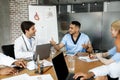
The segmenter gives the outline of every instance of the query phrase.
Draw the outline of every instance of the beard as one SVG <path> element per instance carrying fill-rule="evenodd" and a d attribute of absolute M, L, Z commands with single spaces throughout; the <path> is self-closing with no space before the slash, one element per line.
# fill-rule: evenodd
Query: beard
<path fill-rule="evenodd" d="M 69 31 L 69 34 L 75 34 L 71 31 Z"/>

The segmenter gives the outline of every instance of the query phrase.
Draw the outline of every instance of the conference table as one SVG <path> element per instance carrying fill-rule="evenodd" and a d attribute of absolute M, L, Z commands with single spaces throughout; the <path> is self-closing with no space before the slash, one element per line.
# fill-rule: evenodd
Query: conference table
<path fill-rule="evenodd" d="M 76 56 L 74 57 L 75 61 L 75 68 L 74 73 L 81 72 L 89 72 L 87 71 L 98 66 L 103 65 L 99 60 L 97 61 L 89 62 L 83 61 L 77 58 L 79 57 Z M 0 76 L 0 79 L 7 78 L 9 77 L 18 75 L 26 73 L 30 75 L 31 76 L 42 75 L 42 74 L 35 73 L 35 70 L 31 70 L 25 69 L 23 70 L 18 73 L 14 75 Z M 54 72 L 54 67 L 52 66 L 48 66 L 50 67 L 45 67 L 43 70 L 43 76 L 45 74 L 50 74 L 54 80 L 57 80 L 57 77 L 55 71 Z M 65 59 L 67 64 L 67 66 L 69 66 L 68 59 L 70 56 L 69 55 L 65 55 Z M 49 57 L 47 60 L 50 60 L 51 61 Z"/>

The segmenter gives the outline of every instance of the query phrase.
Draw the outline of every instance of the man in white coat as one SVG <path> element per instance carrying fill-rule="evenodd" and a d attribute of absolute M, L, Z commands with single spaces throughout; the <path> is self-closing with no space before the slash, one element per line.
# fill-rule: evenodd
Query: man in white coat
<path fill-rule="evenodd" d="M 14 46 L 15 58 L 18 58 L 16 59 L 21 58 L 27 59 L 25 58 L 29 59 L 27 58 L 32 59 L 34 54 L 36 45 L 35 42 L 35 38 L 34 38 L 36 30 L 35 27 L 35 23 L 34 23 L 30 21 L 23 21 L 21 24 L 21 29 L 24 34 L 23 34 L 15 40 Z"/>
<path fill-rule="evenodd" d="M 4 75 L 13 74 L 17 72 L 17 70 L 10 66 L 14 65 L 22 68 L 26 68 L 26 62 L 22 60 L 15 60 L 12 58 L 3 54 L 4 53 L 0 53 L 0 75 Z"/>

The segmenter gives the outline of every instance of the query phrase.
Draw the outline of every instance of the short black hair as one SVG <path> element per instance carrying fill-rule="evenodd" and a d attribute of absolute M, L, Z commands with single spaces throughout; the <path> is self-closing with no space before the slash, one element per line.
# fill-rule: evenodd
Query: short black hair
<path fill-rule="evenodd" d="M 80 28 L 81 27 L 81 23 L 77 21 L 72 21 L 71 24 L 72 24 L 79 27 Z"/>
<path fill-rule="evenodd" d="M 34 24 L 35 26 L 35 23 L 31 21 L 23 21 L 21 24 L 21 29 L 24 34 L 25 34 L 25 30 L 29 30 Z"/>

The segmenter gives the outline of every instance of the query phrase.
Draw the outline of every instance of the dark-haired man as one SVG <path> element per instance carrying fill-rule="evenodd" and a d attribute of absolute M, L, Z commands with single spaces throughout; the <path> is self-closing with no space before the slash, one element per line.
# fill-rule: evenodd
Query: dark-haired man
<path fill-rule="evenodd" d="M 29 59 L 33 58 L 33 56 L 35 49 L 35 38 L 34 38 L 36 30 L 35 27 L 35 23 L 34 23 L 30 21 L 23 21 L 21 24 L 21 29 L 24 34 L 23 34 L 15 40 L 15 44 L 14 48 L 15 54 L 15 58 L 31 58 Z"/>
<path fill-rule="evenodd" d="M 77 21 L 72 21 L 69 27 L 69 28 L 68 32 L 70 33 L 65 34 L 65 35 L 60 43 L 61 44 L 56 45 L 56 42 L 52 39 L 50 42 L 56 50 L 59 50 L 65 46 L 66 50 L 68 54 L 75 54 L 81 52 L 88 52 L 86 51 L 92 52 L 92 48 L 89 37 L 85 34 L 81 32 L 80 31 L 81 24 Z"/>

